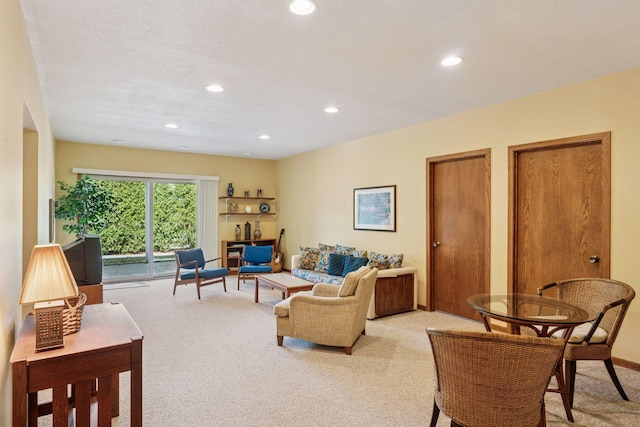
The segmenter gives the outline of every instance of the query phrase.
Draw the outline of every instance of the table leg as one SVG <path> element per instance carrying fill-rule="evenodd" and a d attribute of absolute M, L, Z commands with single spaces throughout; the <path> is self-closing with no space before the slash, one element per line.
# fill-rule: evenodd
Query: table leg
<path fill-rule="evenodd" d="M 119 379 L 119 374 L 112 374 L 112 398 L 111 417 L 119 417 L 119 388 L 120 384 Z"/>
<path fill-rule="evenodd" d="M 112 398 L 113 397 L 112 390 L 112 382 L 113 380 L 111 375 L 98 378 L 98 427 L 111 427 Z"/>
<path fill-rule="evenodd" d="M 22 362 L 17 362 L 12 365 L 12 384 L 13 402 L 12 411 L 13 427 L 21 427 L 27 425 L 27 368 L 26 361 L 20 361 Z"/>
<path fill-rule="evenodd" d="M 132 341 L 132 349 L 131 376 L 131 401 L 130 405 L 131 419 L 131 427 L 142 427 L 142 413 L 143 409 L 142 400 L 142 339 L 137 339 Z"/>
<path fill-rule="evenodd" d="M 90 409 L 91 403 L 91 396 L 94 380 L 87 380 L 74 385 L 73 399 L 75 408 L 76 426 L 89 426 L 91 417 L 90 415 L 91 411 Z"/>
<path fill-rule="evenodd" d="M 562 364 L 562 358 L 557 364 L 554 374 L 558 386 L 558 390 L 549 390 L 560 393 L 567 417 L 568 421 L 574 422 L 570 403 L 568 398 L 567 391 L 564 379 Z"/>
<path fill-rule="evenodd" d="M 38 425 L 39 408 L 38 401 L 38 392 L 28 393 L 28 423 L 29 427 L 37 427 Z"/>
<path fill-rule="evenodd" d="M 487 332 L 492 332 L 488 317 L 483 314 L 481 314 L 482 320 L 484 325 Z"/>
<path fill-rule="evenodd" d="M 53 403 L 52 407 L 53 419 L 53 427 L 68 427 L 68 408 L 69 410 L 68 401 L 68 391 L 66 383 L 65 385 L 54 387 L 53 390 Z"/>

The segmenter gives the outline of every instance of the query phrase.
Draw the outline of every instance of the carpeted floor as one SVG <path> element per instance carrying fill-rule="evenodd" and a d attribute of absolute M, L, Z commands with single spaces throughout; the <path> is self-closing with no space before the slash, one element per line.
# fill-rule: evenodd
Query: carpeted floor
<path fill-rule="evenodd" d="M 198 300 L 194 286 L 180 286 L 172 296 L 172 280 L 149 281 L 150 286 L 105 290 L 105 302 L 118 301 L 124 304 L 144 334 L 144 393 L 144 425 L 149 426 L 421 426 L 429 424 L 433 399 L 433 363 L 425 330 L 426 326 L 483 329 L 482 324 L 439 313 L 419 311 L 367 321 L 367 335 L 360 338 L 353 348 L 353 356 L 346 356 L 342 349 L 320 346 L 285 336 L 283 348 L 276 345 L 273 306 L 282 298 L 279 292 L 260 287 L 260 304 L 253 303 L 253 285 L 248 283 L 238 291 L 232 276 L 224 293 L 220 284 L 202 288 L 202 300 Z M 617 368 L 622 383 L 631 401 L 622 402 L 601 362 L 579 362 L 574 407 L 575 424 L 566 420 L 559 394 L 546 393 L 547 425 L 602 426 L 640 425 L 640 372 Z M 121 384 L 121 416 L 112 422 L 117 426 L 129 426 L 128 375 L 123 374 Z M 448 426 L 450 420 L 442 414 L 438 426 Z M 51 421 L 44 417 L 39 425 L 46 425 Z"/>

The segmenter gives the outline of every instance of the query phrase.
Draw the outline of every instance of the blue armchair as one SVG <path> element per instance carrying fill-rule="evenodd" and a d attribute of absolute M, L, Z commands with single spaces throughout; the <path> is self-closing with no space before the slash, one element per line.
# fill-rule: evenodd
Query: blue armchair
<path fill-rule="evenodd" d="M 272 268 L 273 246 L 257 246 L 245 245 L 241 257 L 241 264 L 238 269 L 238 291 L 239 289 L 241 279 L 244 283 L 246 279 L 255 276 L 255 274 L 268 273 L 272 272 Z"/>
<path fill-rule="evenodd" d="M 200 290 L 201 287 L 221 282 L 226 293 L 226 277 L 229 273 L 228 268 L 204 268 L 206 263 L 222 259 L 220 257 L 205 261 L 202 249 L 197 248 L 188 250 L 175 250 L 176 266 L 176 272 L 173 293 L 175 295 L 177 285 L 186 285 L 192 283 L 196 284 L 198 299 L 201 299 Z"/>

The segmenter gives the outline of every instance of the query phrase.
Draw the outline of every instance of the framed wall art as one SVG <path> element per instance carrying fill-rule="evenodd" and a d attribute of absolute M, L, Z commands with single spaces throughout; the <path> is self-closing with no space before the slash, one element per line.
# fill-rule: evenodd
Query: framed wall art
<path fill-rule="evenodd" d="M 354 208 L 353 227 L 355 230 L 396 231 L 396 185 L 387 186 L 360 188 L 354 189 Z"/>

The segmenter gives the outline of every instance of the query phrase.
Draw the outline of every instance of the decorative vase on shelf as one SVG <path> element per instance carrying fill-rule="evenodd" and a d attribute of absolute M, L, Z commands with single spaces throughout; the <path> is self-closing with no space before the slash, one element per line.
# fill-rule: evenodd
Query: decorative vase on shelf
<path fill-rule="evenodd" d="M 262 188 L 260 187 L 258 187 L 257 192 L 257 196 L 258 198 L 262 197 Z"/>
<path fill-rule="evenodd" d="M 256 221 L 255 224 L 254 237 L 257 241 L 258 240 L 262 237 L 261 231 L 259 227 L 260 223 L 260 221 Z"/>
<path fill-rule="evenodd" d="M 235 234 L 235 240 L 239 241 L 240 239 L 241 241 L 241 231 L 240 224 L 238 224 L 236 225 Z"/>
<path fill-rule="evenodd" d="M 234 193 L 234 188 L 232 183 L 230 182 L 228 185 L 227 191 L 227 195 L 230 197 L 232 197 Z"/>
<path fill-rule="evenodd" d="M 245 240 L 251 240 L 251 224 L 247 221 L 244 226 L 245 231 L 244 232 L 245 236 Z"/>

